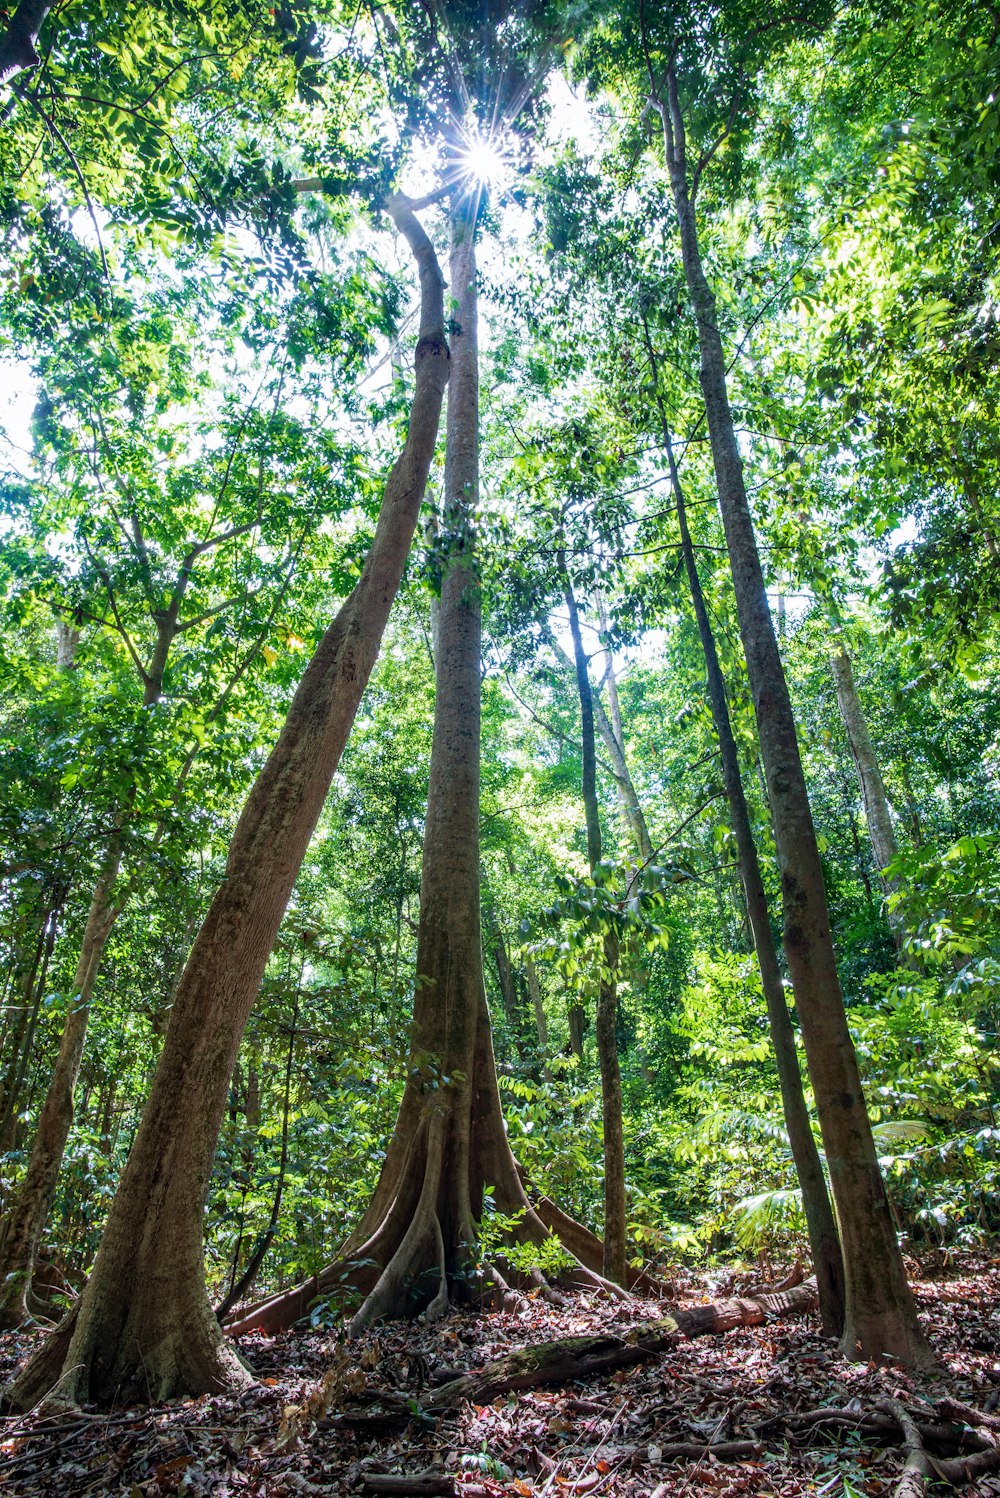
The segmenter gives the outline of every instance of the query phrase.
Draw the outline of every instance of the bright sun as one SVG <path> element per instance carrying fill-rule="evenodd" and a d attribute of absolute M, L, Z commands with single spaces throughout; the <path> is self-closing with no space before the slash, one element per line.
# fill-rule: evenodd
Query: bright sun
<path fill-rule="evenodd" d="M 496 144 L 487 137 L 476 135 L 469 138 L 462 151 L 463 166 L 469 177 L 482 187 L 499 187 L 509 174 L 509 164 Z"/>

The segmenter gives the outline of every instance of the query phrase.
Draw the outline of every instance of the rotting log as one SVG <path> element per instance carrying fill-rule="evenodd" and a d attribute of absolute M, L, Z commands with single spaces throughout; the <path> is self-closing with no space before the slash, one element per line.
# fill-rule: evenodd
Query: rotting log
<path fill-rule="evenodd" d="M 550 1384 L 565 1384 L 640 1363 L 669 1349 L 679 1338 L 691 1338 L 760 1324 L 775 1317 L 813 1309 L 819 1303 L 815 1279 L 778 1294 L 722 1301 L 708 1305 L 674 1309 L 669 1316 L 640 1323 L 624 1335 L 608 1334 L 560 1339 L 517 1350 L 480 1371 L 458 1377 L 429 1393 L 422 1403 L 429 1410 L 453 1407 L 466 1399 L 482 1405 L 507 1392 Z"/>

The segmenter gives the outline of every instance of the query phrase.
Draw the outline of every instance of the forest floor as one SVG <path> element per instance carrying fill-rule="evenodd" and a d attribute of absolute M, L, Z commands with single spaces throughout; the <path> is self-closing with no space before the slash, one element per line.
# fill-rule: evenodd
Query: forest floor
<path fill-rule="evenodd" d="M 454 1313 L 438 1325 L 395 1324 L 346 1347 L 331 1330 L 306 1330 L 274 1338 L 247 1336 L 240 1345 L 261 1381 L 238 1398 L 218 1396 L 114 1412 L 5 1417 L 0 1423 L 0 1492 L 24 1498 L 113 1494 L 128 1498 L 298 1498 L 383 1492 L 452 1494 L 459 1498 L 567 1498 L 576 1494 L 653 1498 L 893 1497 L 906 1454 L 889 1418 L 882 1435 L 871 1427 L 881 1401 L 895 1397 L 917 1411 L 946 1397 L 988 1411 L 1000 1404 L 1000 1259 L 965 1258 L 921 1272 L 914 1286 L 925 1325 L 940 1358 L 939 1372 L 920 1375 L 847 1363 L 820 1337 L 816 1313 L 679 1343 L 644 1363 L 567 1387 L 544 1387 L 505 1395 L 484 1406 L 465 1403 L 432 1419 L 419 1406 L 447 1370 L 470 1371 L 516 1349 L 561 1337 L 625 1331 L 664 1310 L 648 1300 L 625 1306 L 579 1295 L 557 1310 L 536 1298 L 517 1313 Z M 675 1281 L 676 1304 L 691 1305 L 746 1291 L 751 1277 L 719 1273 Z M 10 1334 L 0 1342 L 0 1377 L 5 1378 L 34 1339 Z M 982 1476 L 960 1492 L 1000 1496 L 1000 1476 Z M 843 1411 L 836 1424 L 805 1424 L 801 1414 L 822 1409 Z M 698 1456 L 672 1457 L 673 1443 L 694 1443 Z M 719 1442 L 729 1443 L 730 1460 L 712 1451 Z"/>

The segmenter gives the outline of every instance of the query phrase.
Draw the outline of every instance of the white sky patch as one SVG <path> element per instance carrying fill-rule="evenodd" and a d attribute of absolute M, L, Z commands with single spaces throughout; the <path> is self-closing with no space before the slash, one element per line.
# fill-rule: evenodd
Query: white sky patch
<path fill-rule="evenodd" d="M 549 78 L 546 93 L 551 112 L 548 129 L 549 138 L 560 145 L 574 140 L 583 155 L 595 155 L 602 144 L 603 125 L 593 104 L 585 98 L 582 90 L 572 88 L 562 72 L 553 72 Z"/>
<path fill-rule="evenodd" d="M 3 436 L 4 460 L 19 473 L 26 474 L 30 468 L 32 442 L 31 421 L 38 394 L 37 386 L 26 364 L 16 360 L 4 359 L 0 361 L 0 430 Z"/>

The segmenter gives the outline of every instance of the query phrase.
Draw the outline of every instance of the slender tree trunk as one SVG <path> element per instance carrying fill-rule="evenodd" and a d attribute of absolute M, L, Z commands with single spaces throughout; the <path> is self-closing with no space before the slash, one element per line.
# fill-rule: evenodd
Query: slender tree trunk
<path fill-rule="evenodd" d="M 10 82 L 22 71 L 37 67 L 40 61 L 35 46 L 40 29 L 52 6 L 35 0 L 21 0 L 10 20 L 3 36 L 0 40 L 0 87 Z"/>
<path fill-rule="evenodd" d="M 491 911 L 489 922 L 492 948 L 503 1002 L 505 1015 L 512 1037 L 520 1052 L 522 1046 L 521 1021 L 518 1000 L 510 958 L 501 928 L 495 911 Z"/>
<path fill-rule="evenodd" d="M 59 1049 L 41 1109 L 27 1169 L 4 1220 L 0 1242 L 0 1326 L 16 1326 L 26 1317 L 35 1257 L 56 1190 L 64 1152 L 74 1118 L 74 1093 L 85 1046 L 93 988 L 111 932 L 125 902 L 113 903 L 112 892 L 122 863 L 122 826 L 135 797 L 134 785 L 125 795 L 119 809 L 115 828 L 102 861 L 89 907 L 72 987 L 73 1002 L 61 1035 Z M 174 617 L 158 620 L 157 638 L 149 669 L 144 675 L 143 707 L 150 709 L 161 700 L 167 655 L 177 632 Z M 73 665 L 80 631 L 58 624 L 57 659 L 63 670 Z"/>
<path fill-rule="evenodd" d="M 746 906 L 765 999 L 787 1133 L 801 1191 L 816 1276 L 824 1332 L 838 1338 L 844 1330 L 845 1306 L 844 1266 L 838 1232 L 805 1099 L 792 1022 L 785 999 L 778 957 L 773 937 L 766 894 L 741 775 L 738 750 L 731 723 L 724 678 L 700 580 L 667 415 L 658 388 L 659 371 L 648 325 L 644 322 L 644 334 L 654 378 L 681 541 L 681 549 L 706 666 L 710 704 L 719 745 L 723 777 L 735 837 Z"/>
<path fill-rule="evenodd" d="M 25 1078 L 34 1043 L 50 963 L 57 935 L 62 903 L 60 898 L 49 913 L 47 923 L 40 936 L 40 946 L 30 973 L 24 997 L 24 1011 L 18 1031 L 18 1049 L 12 1059 L 13 1075 L 6 1092 L 3 1124 L 0 1128 L 0 1151 L 10 1151 L 18 1140 L 18 1115 L 21 1104 Z"/>
<path fill-rule="evenodd" d="M 620 960 L 618 931 L 609 927 L 603 938 L 595 1030 L 602 1089 L 604 1145 L 604 1275 L 620 1285 L 626 1281 L 626 1206 L 622 1088 L 617 1046 L 617 978 Z M 596 757 L 594 700 L 580 627 L 579 615 L 563 552 L 560 548 L 558 560 L 569 617 L 581 714 L 582 736 L 582 794 L 586 818 L 588 863 L 593 876 L 603 856 L 596 782 Z"/>
<path fill-rule="evenodd" d="M 27 961 L 23 941 L 15 958 L 13 979 L 18 1000 L 16 1021 L 4 1036 L 5 1063 L 0 1088 L 0 1149 L 6 1151 L 12 1146 L 11 1125 L 17 1113 L 20 1101 L 20 1077 L 23 1081 L 22 1059 L 29 1030 L 33 1035 L 48 958 L 54 945 L 61 900 L 56 897 L 51 904 L 44 903 L 41 912 L 41 922 L 35 933 L 31 958 Z M 43 976 L 39 978 L 40 966 Z"/>
<path fill-rule="evenodd" d="M 302 976 L 304 969 L 303 961 L 294 998 L 284 1079 L 281 1140 L 277 1182 L 268 1223 L 253 1250 L 242 1274 L 236 1279 L 239 1251 L 235 1256 L 229 1290 L 215 1311 L 220 1324 L 234 1305 L 243 1299 L 255 1281 L 278 1228 L 289 1152 L 289 1125 L 292 1073 L 297 1031 Z"/>
<path fill-rule="evenodd" d="M 650 862 L 655 855 L 644 814 L 636 792 L 625 753 L 619 714 L 614 713 L 610 721 L 596 693 L 593 697 L 593 711 L 595 723 L 607 748 L 618 790 L 624 820 L 634 841 L 641 864 Z M 608 677 L 610 701 L 613 675 Z M 619 718 L 618 729 L 614 725 L 614 716 Z"/>
<path fill-rule="evenodd" d="M 232 841 L 225 874 L 179 979 L 162 1052 L 142 1120 L 114 1200 L 90 1279 L 73 1309 L 20 1373 L 10 1397 L 17 1407 L 30 1407 L 59 1380 L 63 1396 L 98 1402 L 134 1398 L 161 1399 L 246 1383 L 249 1375 L 224 1340 L 205 1291 L 202 1256 L 203 1206 L 237 1049 L 298 872 L 375 659 L 408 553 L 435 444 L 448 367 L 441 274 L 430 242 L 403 199 L 394 199 L 388 207 L 415 256 L 420 271 L 421 311 L 414 395 L 406 444 L 387 481 L 376 532 L 359 581 L 321 641 L 295 694 L 277 744 L 252 788 Z"/>
<path fill-rule="evenodd" d="M 842 646 L 831 659 L 839 706 L 857 772 L 870 837 L 883 886 L 887 894 L 898 892 L 899 880 L 887 878 L 884 871 L 899 852 L 880 768 L 854 679 L 851 661 L 846 649 Z M 888 919 L 897 950 L 902 951 L 906 932 L 900 912 L 889 907 Z"/>
<path fill-rule="evenodd" d="M 624 732 L 612 653 L 607 643 L 608 621 L 603 599 L 599 598 L 599 621 L 606 652 L 606 666 L 604 678 L 608 691 L 609 714 L 605 713 L 599 695 L 593 694 L 593 705 L 596 724 L 610 756 L 624 819 L 636 846 L 640 862 L 644 864 L 653 861 L 654 851 L 643 811 L 637 795 L 626 756 Z"/>
<path fill-rule="evenodd" d="M 84 1047 L 91 995 L 96 974 L 115 915 L 111 893 L 119 870 L 122 849 L 120 835 L 114 835 L 106 852 L 90 904 L 71 992 L 71 1006 L 63 1030 L 56 1062 L 39 1116 L 27 1170 L 5 1215 L 0 1242 L 0 1327 L 18 1326 L 29 1314 L 26 1301 L 40 1238 L 50 1211 L 67 1139 L 73 1122 L 73 1096 Z"/>
<path fill-rule="evenodd" d="M 549 1040 L 547 1022 L 542 999 L 541 988 L 536 965 L 531 954 L 526 952 L 524 959 L 525 974 L 531 1001 L 539 1047 L 543 1057 L 547 1056 Z"/>
<path fill-rule="evenodd" d="M 840 988 L 821 867 L 790 702 L 769 607 L 745 488 L 738 442 L 728 398 L 725 361 L 713 295 L 704 273 L 687 178 L 684 126 L 673 62 L 667 68 L 668 102 L 660 105 L 670 183 L 679 222 L 683 266 L 697 325 L 701 362 L 700 375 L 719 498 L 736 595 L 738 616 L 770 795 L 783 892 L 785 950 L 796 998 L 838 1214 L 845 1269 L 845 1325 L 841 1346 L 848 1357 L 879 1360 L 887 1354 L 909 1365 L 926 1365 L 934 1360 L 917 1320 L 879 1167 Z"/>

